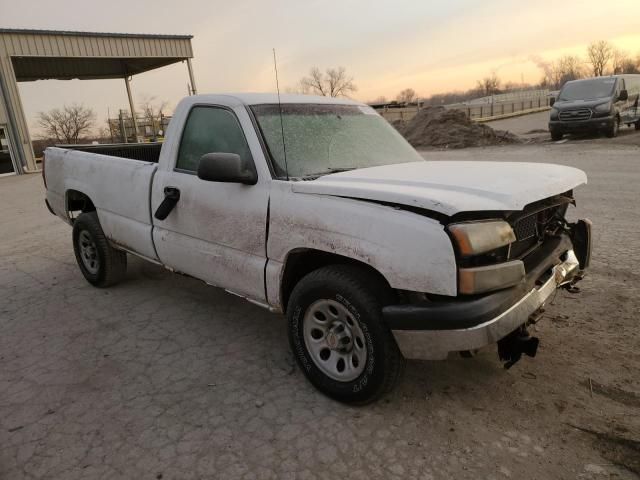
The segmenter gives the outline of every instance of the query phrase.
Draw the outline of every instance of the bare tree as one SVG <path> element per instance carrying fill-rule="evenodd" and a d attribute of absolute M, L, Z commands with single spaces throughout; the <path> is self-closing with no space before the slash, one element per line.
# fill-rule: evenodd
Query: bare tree
<path fill-rule="evenodd" d="M 399 93 L 397 97 L 397 101 L 400 103 L 410 104 L 416 100 L 416 92 L 412 88 L 408 88 L 403 90 Z"/>
<path fill-rule="evenodd" d="M 491 75 L 482 79 L 477 82 L 477 89 L 481 95 L 488 96 L 498 93 L 500 88 L 501 82 L 494 71 Z"/>
<path fill-rule="evenodd" d="M 103 126 L 98 129 L 97 135 L 97 139 L 102 143 L 109 142 L 113 142 L 112 133 L 112 131 L 107 127 Z"/>
<path fill-rule="evenodd" d="M 547 62 L 540 59 L 535 60 L 538 67 L 542 69 L 544 74 L 542 81 L 540 82 L 540 86 L 552 89 L 560 89 L 565 82 L 578 79 L 583 78 L 585 73 L 583 65 L 583 61 L 579 56 L 566 55 L 552 62 Z"/>
<path fill-rule="evenodd" d="M 579 56 L 565 55 L 556 61 L 553 66 L 556 87 L 560 88 L 568 81 L 576 80 L 584 77 L 583 61 Z"/>
<path fill-rule="evenodd" d="M 74 104 L 69 106 L 65 106 L 61 109 L 57 108 L 53 109 L 48 112 L 39 112 L 37 116 L 39 126 L 48 138 L 54 138 L 58 143 L 77 144 L 80 137 L 88 134 L 94 125 L 95 118 L 95 114 L 93 110 L 80 104 Z"/>
<path fill-rule="evenodd" d="M 623 64 L 629 60 L 629 56 L 627 52 L 620 49 L 614 48 L 612 52 L 612 58 L 611 62 L 612 64 L 612 71 L 613 75 L 623 73 Z"/>
<path fill-rule="evenodd" d="M 613 74 L 636 74 L 640 73 L 640 58 L 634 59 L 625 51 L 617 49 L 614 49 L 612 57 L 612 64 Z"/>
<path fill-rule="evenodd" d="M 144 96 L 142 101 L 139 105 L 140 111 L 143 117 L 151 126 L 152 132 L 152 136 L 156 137 L 162 128 L 162 120 L 164 116 L 164 110 L 166 110 L 168 106 L 168 101 L 158 101 L 155 96 Z"/>
<path fill-rule="evenodd" d="M 592 66 L 594 76 L 600 76 L 604 75 L 608 63 L 613 57 L 614 50 L 611 44 L 604 40 L 593 42 L 587 47 L 587 52 L 589 60 Z"/>
<path fill-rule="evenodd" d="M 640 60 L 635 60 L 629 58 L 622 62 L 621 69 L 620 73 L 627 74 L 640 74 Z"/>
<path fill-rule="evenodd" d="M 347 76 L 345 67 L 327 68 L 324 74 L 318 67 L 313 67 L 310 71 L 309 76 L 305 77 L 300 80 L 299 87 L 303 93 L 313 92 L 314 94 L 332 97 L 345 96 L 358 90 L 351 77 Z"/>
<path fill-rule="evenodd" d="M 567 66 L 573 65 L 574 61 L 563 60 L 562 58 L 554 61 L 548 61 L 537 55 L 531 55 L 529 58 L 535 63 L 537 67 L 541 69 L 543 73 L 543 77 L 540 82 L 540 87 L 554 90 L 560 88 L 562 81 L 562 77 L 566 76 L 564 71 Z"/>

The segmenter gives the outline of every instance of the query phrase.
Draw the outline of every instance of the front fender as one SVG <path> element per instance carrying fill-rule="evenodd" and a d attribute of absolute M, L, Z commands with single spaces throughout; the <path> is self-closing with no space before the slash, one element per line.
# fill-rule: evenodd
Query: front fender
<path fill-rule="evenodd" d="M 452 296 L 457 295 L 457 268 L 453 246 L 441 223 L 422 215 L 367 201 L 324 195 L 293 193 L 287 182 L 274 182 L 271 198 L 268 247 L 267 252 L 269 259 L 283 265 L 289 252 L 302 248 L 319 250 L 355 259 L 371 266 L 383 275 L 392 288 Z"/>

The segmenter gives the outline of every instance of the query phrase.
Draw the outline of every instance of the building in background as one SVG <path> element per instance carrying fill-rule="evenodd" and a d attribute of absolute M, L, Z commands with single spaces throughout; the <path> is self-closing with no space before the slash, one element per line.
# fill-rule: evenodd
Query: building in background
<path fill-rule="evenodd" d="M 139 131 L 129 80 L 133 75 L 179 62 L 186 62 L 190 81 L 190 92 L 196 94 L 196 88 L 191 62 L 193 55 L 190 35 L 157 35 L 10 29 L 0 29 L 0 145 L 2 149 L 0 155 L 0 169 L 6 162 L 5 156 L 9 156 L 12 171 L 19 173 L 37 171 L 36 161 L 26 120 L 18 89 L 17 82 L 53 79 L 78 79 L 82 80 L 119 78 L 124 80 L 130 104 L 131 120 L 135 130 Z M 137 141 L 137 135 L 131 138 Z"/>
<path fill-rule="evenodd" d="M 111 143 L 157 142 L 163 140 L 167 128 L 172 117 L 161 113 L 157 116 L 151 117 L 137 115 L 134 123 L 129 111 L 125 110 L 120 110 L 117 118 L 109 118 L 107 121 Z"/>

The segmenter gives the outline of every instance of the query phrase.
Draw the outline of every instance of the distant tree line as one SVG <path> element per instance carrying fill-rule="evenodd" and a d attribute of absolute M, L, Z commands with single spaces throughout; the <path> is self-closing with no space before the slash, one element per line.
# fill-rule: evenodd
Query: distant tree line
<path fill-rule="evenodd" d="M 495 72 L 477 81 L 475 87 L 465 91 L 457 91 L 435 94 L 421 99 L 412 88 L 401 91 L 394 101 L 401 104 L 417 103 L 418 97 L 421 105 L 442 105 L 460 103 L 481 97 L 534 88 L 557 90 L 568 81 L 594 76 L 600 76 L 614 74 L 640 74 L 640 53 L 634 57 L 626 51 L 617 48 L 607 41 L 599 40 L 588 45 L 585 58 L 578 55 L 565 55 L 553 61 L 547 61 L 535 56 L 531 58 L 542 71 L 543 75 L 540 81 L 536 84 L 509 82 L 503 83 Z M 386 97 L 379 97 L 370 103 L 389 103 Z M 407 96 L 407 91 L 412 94 Z"/>
<path fill-rule="evenodd" d="M 627 52 L 617 48 L 605 40 L 599 40 L 588 45 L 585 58 L 575 55 L 566 55 L 552 62 L 539 62 L 538 66 L 543 69 L 543 77 L 540 83 L 542 87 L 549 88 L 553 90 L 561 88 L 563 84 L 569 81 L 592 76 L 599 76 L 615 74 L 640 74 L 640 54 L 633 57 Z"/>

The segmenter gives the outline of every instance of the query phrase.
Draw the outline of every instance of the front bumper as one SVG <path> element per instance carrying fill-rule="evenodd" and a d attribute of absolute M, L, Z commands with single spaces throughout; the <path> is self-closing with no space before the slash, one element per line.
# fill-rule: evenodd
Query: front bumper
<path fill-rule="evenodd" d="M 446 358 L 450 352 L 475 350 L 497 342 L 528 322 L 532 315 L 542 308 L 558 287 L 575 282 L 581 278 L 583 269 L 587 264 L 581 265 L 568 236 L 561 236 L 536 259 L 536 267 L 531 269 L 524 283 L 520 286 L 471 299 L 440 303 L 436 302 L 419 305 L 400 305 L 384 307 L 383 314 L 403 355 L 409 359 L 440 360 Z M 587 253 L 590 253 L 590 229 L 586 233 Z"/>
<path fill-rule="evenodd" d="M 569 121 L 555 120 L 549 121 L 548 127 L 551 132 L 569 133 L 570 132 L 583 132 L 590 131 L 605 130 L 611 127 L 614 121 L 614 116 L 605 116 L 603 117 L 595 117 L 588 120 L 574 121 Z"/>

